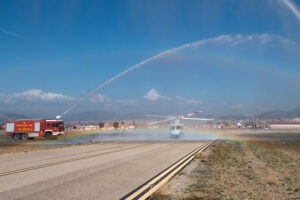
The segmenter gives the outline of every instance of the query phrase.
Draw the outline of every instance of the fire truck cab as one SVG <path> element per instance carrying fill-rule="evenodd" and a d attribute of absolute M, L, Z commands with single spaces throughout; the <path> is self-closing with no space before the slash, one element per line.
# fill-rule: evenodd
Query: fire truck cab
<path fill-rule="evenodd" d="M 15 121 L 10 121 L 6 122 L 6 135 L 10 136 L 15 140 L 24 140 L 38 138 L 36 137 L 42 138 L 44 137 L 48 139 L 56 139 L 59 135 L 63 135 L 64 133 L 64 122 L 61 120 L 19 120 Z"/>

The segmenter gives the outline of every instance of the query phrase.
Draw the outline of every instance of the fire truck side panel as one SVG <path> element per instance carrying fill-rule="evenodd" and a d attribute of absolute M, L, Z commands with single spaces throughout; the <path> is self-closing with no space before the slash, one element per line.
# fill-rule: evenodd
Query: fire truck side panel
<path fill-rule="evenodd" d="M 18 133 L 29 133 L 34 132 L 34 121 L 16 121 L 15 124 L 15 131 L 13 132 Z"/>
<path fill-rule="evenodd" d="M 28 135 L 28 137 L 39 137 L 40 135 L 40 125 L 41 121 L 33 120 L 25 120 L 23 121 L 19 121 L 15 122 L 15 129 L 14 133 L 27 133 Z"/>

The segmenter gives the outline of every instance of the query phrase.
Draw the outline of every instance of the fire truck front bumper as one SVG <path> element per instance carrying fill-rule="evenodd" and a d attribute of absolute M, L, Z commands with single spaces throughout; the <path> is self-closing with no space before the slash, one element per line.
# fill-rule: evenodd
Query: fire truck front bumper
<path fill-rule="evenodd" d="M 64 133 L 64 131 L 59 131 L 61 132 L 53 132 L 52 135 L 54 136 L 63 135 Z"/>

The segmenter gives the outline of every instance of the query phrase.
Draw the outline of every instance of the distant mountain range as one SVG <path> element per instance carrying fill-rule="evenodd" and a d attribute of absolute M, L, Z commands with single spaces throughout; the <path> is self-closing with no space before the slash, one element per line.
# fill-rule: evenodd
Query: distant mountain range
<path fill-rule="evenodd" d="M 274 111 L 266 112 L 251 116 L 235 115 L 228 115 L 220 117 L 218 117 L 218 119 L 225 120 L 237 120 L 250 119 L 254 119 L 273 120 L 286 120 L 291 119 L 300 118 L 300 106 L 288 111 Z"/>
<path fill-rule="evenodd" d="M 66 121 L 112 121 L 116 120 L 121 121 L 121 120 L 138 119 L 145 115 L 141 113 L 123 114 L 119 114 L 112 112 L 99 110 L 97 111 L 89 111 L 78 113 L 69 113 L 71 114 L 65 116 L 64 119 Z M 2 112 L 0 110 L 0 123 L 11 120 L 24 119 L 51 119 L 55 117 L 47 117 L 43 116 L 43 117 L 33 114 L 23 115 L 14 113 Z"/>
<path fill-rule="evenodd" d="M 246 119 L 246 117 L 242 115 L 227 115 L 225 116 L 217 117 L 217 119 L 222 120 L 242 120 Z"/>
<path fill-rule="evenodd" d="M 122 118 L 121 116 L 113 112 L 105 111 L 86 111 L 88 112 L 84 112 L 72 114 L 65 116 L 64 120 L 69 121 L 89 121 L 96 120 L 94 121 L 109 120 L 116 120 Z"/>
<path fill-rule="evenodd" d="M 102 121 L 111 121 L 118 120 L 118 121 L 134 119 L 150 119 L 146 117 L 145 118 L 145 114 L 159 114 L 164 115 L 166 114 L 147 112 L 138 112 L 127 114 L 118 114 L 114 112 L 98 110 L 99 111 L 89 111 L 78 113 L 72 113 L 64 117 L 65 121 Z M 299 117 L 300 119 L 300 106 L 292 110 L 288 111 L 275 111 L 265 112 L 251 117 L 247 117 L 242 115 L 228 115 L 216 118 L 212 116 L 209 117 L 222 120 L 242 120 L 251 118 L 255 119 L 276 120 L 280 120 L 293 119 Z M 0 112 L 0 123 L 10 120 L 22 119 L 35 118 L 39 118 L 35 115 L 30 115 L 32 114 L 25 115 L 6 112 Z"/>
<path fill-rule="evenodd" d="M 147 114 L 156 114 L 158 113 L 148 112 L 136 112 L 124 114 L 118 114 L 114 112 L 98 110 L 99 111 L 90 111 L 73 114 L 73 113 L 64 117 L 64 120 L 67 121 L 93 121 L 91 120 L 99 121 L 103 120 L 104 121 L 113 121 L 117 120 L 120 121 L 124 120 L 141 119 L 150 119 L 144 116 Z M 165 115 L 167 114 L 163 114 L 161 115 Z"/>
<path fill-rule="evenodd" d="M 17 114 L 5 112 L 0 112 L 0 122 L 4 122 L 10 120 L 23 119 L 27 119 L 28 117 L 24 115 Z"/>
<path fill-rule="evenodd" d="M 264 119 L 277 120 L 292 119 L 300 117 L 300 112 L 298 111 L 272 111 L 270 112 L 261 113 L 261 114 L 255 116 L 255 118 Z"/>

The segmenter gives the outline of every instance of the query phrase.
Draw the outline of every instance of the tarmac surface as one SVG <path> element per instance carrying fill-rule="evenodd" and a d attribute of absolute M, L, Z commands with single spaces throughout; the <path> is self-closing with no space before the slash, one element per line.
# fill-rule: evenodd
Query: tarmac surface
<path fill-rule="evenodd" d="M 134 141 L 108 142 L 75 146 L 30 152 L 26 153 L 6 154 L 0 156 L 0 199 L 94 199 L 119 199 L 174 163 L 181 158 L 206 142 L 205 140 L 186 141 L 168 140 L 164 141 Z"/>

